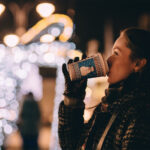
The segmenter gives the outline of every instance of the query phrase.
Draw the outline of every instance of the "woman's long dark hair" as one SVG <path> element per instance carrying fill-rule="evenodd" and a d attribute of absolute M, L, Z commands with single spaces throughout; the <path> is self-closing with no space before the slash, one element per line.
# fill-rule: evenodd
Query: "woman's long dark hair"
<path fill-rule="evenodd" d="M 139 80 L 142 80 L 142 82 L 150 82 L 150 31 L 145 30 L 133 27 L 131 28 L 127 28 L 122 31 L 121 30 L 121 35 L 125 36 L 127 40 L 127 47 L 131 49 L 131 57 L 130 55 L 131 60 L 133 60 L 145 58 L 147 61 L 146 65 L 144 66 L 142 70 L 139 74 Z"/>

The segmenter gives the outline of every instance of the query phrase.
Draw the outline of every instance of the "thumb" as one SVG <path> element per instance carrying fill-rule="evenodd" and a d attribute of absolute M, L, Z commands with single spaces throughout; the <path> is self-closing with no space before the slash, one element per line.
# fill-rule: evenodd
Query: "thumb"
<path fill-rule="evenodd" d="M 65 63 L 62 65 L 62 71 L 64 75 L 65 79 L 70 79 L 69 74 L 67 70 L 67 67 Z"/>
<path fill-rule="evenodd" d="M 87 57 L 85 53 L 83 53 L 81 60 L 82 58 L 82 60 L 86 58 Z"/>

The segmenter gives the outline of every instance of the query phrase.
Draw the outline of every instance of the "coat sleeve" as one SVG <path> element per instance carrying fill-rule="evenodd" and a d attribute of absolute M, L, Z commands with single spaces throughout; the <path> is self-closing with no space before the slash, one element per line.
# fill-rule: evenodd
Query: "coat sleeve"
<path fill-rule="evenodd" d="M 93 119 L 91 119 L 89 123 L 85 125 L 84 122 L 83 113 L 84 115 L 84 104 L 83 107 L 72 108 L 64 105 L 64 102 L 61 102 L 59 108 L 59 123 L 58 127 L 59 141 L 61 148 L 67 150 L 75 150 L 80 149 L 82 145 L 85 141 L 85 140 L 88 135 L 90 129 L 92 125 Z M 93 116 L 92 118 L 94 118 Z"/>
<path fill-rule="evenodd" d="M 135 116 L 130 120 L 129 124 L 122 141 L 122 149 L 120 150 L 150 150 L 150 113 L 147 113 L 149 114 L 143 112 L 142 115 L 138 116 L 140 115 L 136 114 L 137 116 L 136 118 Z M 142 112 L 137 112 L 140 113 Z"/>

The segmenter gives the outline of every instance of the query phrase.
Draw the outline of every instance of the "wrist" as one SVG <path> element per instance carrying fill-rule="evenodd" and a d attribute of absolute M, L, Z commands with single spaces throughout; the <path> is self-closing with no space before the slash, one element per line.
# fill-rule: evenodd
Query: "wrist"
<path fill-rule="evenodd" d="M 78 99 L 76 98 L 65 96 L 64 99 L 64 104 L 67 106 L 76 107 L 80 107 L 84 106 L 84 103 L 82 99 Z"/>

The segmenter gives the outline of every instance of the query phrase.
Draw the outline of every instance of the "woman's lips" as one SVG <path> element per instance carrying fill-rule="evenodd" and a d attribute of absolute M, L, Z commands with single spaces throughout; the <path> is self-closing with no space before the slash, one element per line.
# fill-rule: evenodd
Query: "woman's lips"
<path fill-rule="evenodd" d="M 109 76 L 110 72 L 107 72 L 107 76 Z"/>
<path fill-rule="evenodd" d="M 108 77 L 110 74 L 110 69 L 107 74 Z"/>
<path fill-rule="evenodd" d="M 111 64 L 108 62 L 107 61 L 108 65 L 108 68 L 107 77 L 110 73 Z"/>

